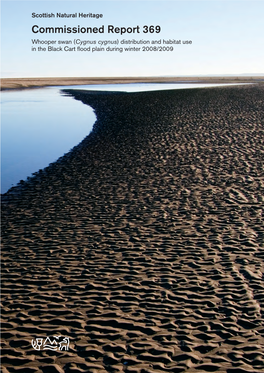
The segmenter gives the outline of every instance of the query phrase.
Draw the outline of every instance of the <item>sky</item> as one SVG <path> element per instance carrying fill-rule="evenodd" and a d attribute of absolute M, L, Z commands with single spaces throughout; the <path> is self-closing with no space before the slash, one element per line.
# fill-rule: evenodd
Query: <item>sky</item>
<path fill-rule="evenodd" d="M 202 1 L 198 0 L 144 1 L 89 1 L 85 0 L 81 1 L 25 1 L 1 0 L 1 33 L 2 37 L 1 58 L 1 77 L 75 77 L 176 76 L 264 74 L 264 1 L 245 0 L 239 1 L 218 0 Z M 32 51 L 32 39 L 55 41 L 54 47 L 59 47 L 58 40 L 87 40 L 96 42 L 89 51 L 65 51 L 63 46 L 61 51 Z M 57 34 L 33 33 L 31 27 L 35 25 L 39 27 L 72 27 L 76 26 L 98 28 L 104 26 L 104 33 Z M 161 44 L 151 44 L 146 46 L 158 49 L 169 46 L 173 47 L 173 51 L 142 50 L 143 44 L 135 46 L 141 47 L 140 51 L 125 51 L 120 42 L 124 40 L 154 40 Z M 103 14 L 101 19 L 85 18 L 32 18 L 32 13 L 40 14 L 45 13 L 75 13 L 75 12 Z M 109 46 L 123 48 L 123 51 L 97 51 L 92 52 L 92 48 L 99 45 L 99 41 L 113 41 L 118 40 L 119 44 Z M 128 34 L 108 33 L 108 25 L 121 28 L 138 27 L 139 32 Z M 160 26 L 161 31 L 157 33 L 143 33 L 143 26 Z M 180 40 L 181 44 L 165 44 L 163 40 Z M 184 41 L 192 41 L 188 44 L 183 44 Z M 77 48 L 77 44 L 71 46 Z"/>

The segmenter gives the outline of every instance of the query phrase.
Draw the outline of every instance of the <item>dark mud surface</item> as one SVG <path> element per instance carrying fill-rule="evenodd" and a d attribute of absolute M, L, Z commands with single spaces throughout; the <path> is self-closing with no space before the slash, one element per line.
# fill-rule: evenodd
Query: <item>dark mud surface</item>
<path fill-rule="evenodd" d="M 231 373 L 264 372 L 264 288 L 263 284 L 264 248 L 263 208 L 264 202 L 264 88 L 255 86 L 132 93 L 98 93 L 86 91 L 66 90 L 70 94 L 94 108 L 97 118 L 93 133 L 69 153 L 2 197 L 2 356 L 3 372 L 39 373 L 68 372 L 226 372 Z M 56 335 L 70 338 L 70 351 L 33 350 L 31 339 Z"/>

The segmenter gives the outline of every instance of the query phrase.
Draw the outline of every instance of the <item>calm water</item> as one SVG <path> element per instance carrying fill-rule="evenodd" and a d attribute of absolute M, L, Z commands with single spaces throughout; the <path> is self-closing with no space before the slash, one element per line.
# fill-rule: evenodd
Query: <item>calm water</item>
<path fill-rule="evenodd" d="M 212 84 L 203 85 L 199 84 L 181 84 L 140 84 L 90 85 L 59 87 L 50 87 L 38 89 L 32 89 L 17 91 L 2 91 L 1 97 L 1 193 L 5 193 L 10 187 L 16 185 L 20 180 L 24 180 L 33 173 L 55 161 L 84 139 L 91 131 L 96 118 L 92 108 L 77 101 L 71 97 L 63 96 L 60 91 L 63 88 L 120 91 L 138 91 L 168 89 L 191 88 L 206 86 L 217 86 Z"/>
<path fill-rule="evenodd" d="M 58 159 L 61 156 L 66 153 L 88 135 L 91 130 L 96 118 L 91 108 L 72 98 L 62 96 L 57 88 L 46 88 L 42 89 L 34 89 L 18 91 L 6 91 L 2 92 L 1 113 L 1 146 L 2 150 L 1 163 L 1 192 L 5 193 L 12 185 L 16 185 L 21 179 L 25 180 L 28 176 Z"/>

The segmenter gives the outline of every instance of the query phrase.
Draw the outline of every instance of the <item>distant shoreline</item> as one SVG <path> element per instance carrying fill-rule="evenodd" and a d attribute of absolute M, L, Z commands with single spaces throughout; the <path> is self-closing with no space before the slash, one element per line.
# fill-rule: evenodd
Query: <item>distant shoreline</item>
<path fill-rule="evenodd" d="M 1 78 L 1 90 L 35 88 L 39 87 L 52 86 L 85 85 L 112 84 L 146 83 L 178 83 L 182 82 L 187 83 L 228 83 L 257 83 L 264 82 L 264 76 L 250 76 L 242 77 L 244 76 L 212 77 L 199 77 L 196 76 L 192 77 L 101 77 L 89 78 L 79 77 L 65 78 L 61 77 L 57 78 Z"/>

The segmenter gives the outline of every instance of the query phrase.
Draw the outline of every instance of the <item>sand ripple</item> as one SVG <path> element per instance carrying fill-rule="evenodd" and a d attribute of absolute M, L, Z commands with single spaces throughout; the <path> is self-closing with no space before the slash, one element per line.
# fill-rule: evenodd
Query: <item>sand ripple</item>
<path fill-rule="evenodd" d="M 84 372 L 226 372 L 231 373 L 264 372 L 264 356 L 263 223 L 264 179 L 263 165 L 264 147 L 263 86 L 240 87 L 137 93 L 100 93 L 73 91 L 68 92 L 94 108 L 98 119 L 93 133 L 61 159 L 3 196 L 2 301 L 2 356 L 3 372 L 39 373 Z M 70 337 L 70 351 L 35 351 L 31 345 L 32 338 L 62 335 Z"/>

